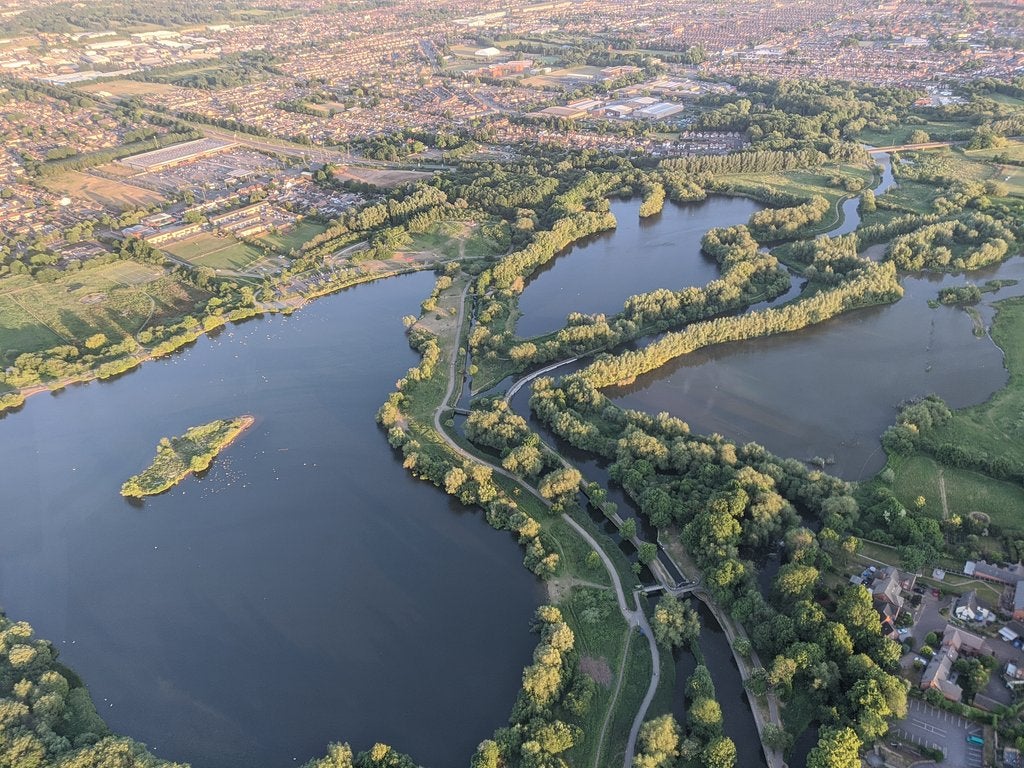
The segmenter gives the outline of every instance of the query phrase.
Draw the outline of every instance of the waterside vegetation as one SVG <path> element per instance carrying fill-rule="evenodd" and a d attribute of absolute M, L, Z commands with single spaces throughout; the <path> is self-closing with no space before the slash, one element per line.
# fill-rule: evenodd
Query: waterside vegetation
<path fill-rule="evenodd" d="M 209 468 L 215 457 L 232 443 L 256 421 L 252 416 L 245 415 L 232 419 L 223 419 L 190 428 L 181 436 L 161 439 L 158 445 L 156 457 L 146 469 L 128 479 L 122 486 L 120 495 L 135 498 L 159 494 L 173 487 L 191 474 L 201 472 Z"/>

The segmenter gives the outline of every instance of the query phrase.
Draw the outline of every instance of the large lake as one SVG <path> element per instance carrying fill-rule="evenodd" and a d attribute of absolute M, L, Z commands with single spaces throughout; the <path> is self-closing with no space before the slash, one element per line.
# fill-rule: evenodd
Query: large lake
<path fill-rule="evenodd" d="M 544 596 L 515 541 L 403 469 L 372 416 L 416 355 L 406 345 L 400 318 L 429 294 L 435 276 L 423 273 L 364 286 L 321 300 L 293 316 L 250 321 L 119 379 L 32 398 L 23 410 L 0 420 L 0 464 L 4 479 L 3 534 L 0 538 L 0 603 L 12 618 L 30 621 L 87 683 L 97 707 L 112 728 L 147 743 L 162 757 L 191 761 L 198 768 L 253 768 L 299 764 L 324 752 L 330 740 L 347 740 L 360 750 L 382 740 L 432 766 L 465 765 L 478 742 L 505 724 L 536 641 L 528 621 Z M 171 491 L 134 507 L 117 494 L 121 483 L 148 463 L 161 436 L 179 434 L 191 425 L 244 413 L 256 415 L 257 423 L 220 457 L 203 479 L 190 478 Z"/>

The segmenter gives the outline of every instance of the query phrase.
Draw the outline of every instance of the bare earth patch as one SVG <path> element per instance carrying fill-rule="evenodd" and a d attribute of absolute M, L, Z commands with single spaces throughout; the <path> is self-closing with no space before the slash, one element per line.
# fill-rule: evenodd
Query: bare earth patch
<path fill-rule="evenodd" d="M 609 687 L 612 681 L 612 672 L 606 659 L 588 656 L 581 656 L 579 662 L 580 669 L 597 683 L 605 687 Z"/>

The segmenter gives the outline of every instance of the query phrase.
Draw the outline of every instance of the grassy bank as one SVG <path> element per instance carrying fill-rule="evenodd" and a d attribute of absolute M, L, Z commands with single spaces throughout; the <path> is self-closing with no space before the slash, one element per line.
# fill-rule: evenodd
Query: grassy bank
<path fill-rule="evenodd" d="M 594 681 L 593 694 L 584 711 L 578 713 L 557 705 L 555 712 L 558 719 L 579 727 L 583 736 L 565 755 L 573 768 L 592 768 L 612 764 L 622 756 L 630 727 L 645 692 L 650 675 L 650 660 L 646 642 L 626 643 L 630 631 L 619 610 L 608 574 L 587 542 L 518 482 L 496 473 L 491 476 L 500 496 L 512 501 L 518 510 L 536 521 L 544 550 L 559 556 L 556 572 L 546 577 L 549 603 L 558 607 L 574 634 L 580 669 Z M 465 336 L 467 323 L 457 326 L 458 307 L 469 276 L 456 275 L 451 285 L 439 292 L 435 308 L 423 315 L 412 329 L 428 331 L 437 338 L 441 351 L 429 377 L 416 379 L 401 387 L 404 397 L 401 408 L 403 428 L 418 441 L 421 466 L 424 461 L 464 462 L 433 428 L 434 411 L 445 397 L 452 356 L 460 354 L 460 340 Z M 617 547 L 607 546 L 606 551 L 627 586 L 635 581 L 628 561 Z M 463 450 L 486 461 L 494 460 L 452 431 L 452 436 Z M 582 512 L 574 518 L 600 542 L 605 534 Z"/>
<path fill-rule="evenodd" d="M 246 415 L 228 420 L 223 419 L 190 428 L 183 436 L 161 439 L 153 462 L 142 472 L 129 478 L 121 487 L 121 495 L 128 497 L 139 497 L 158 494 L 169 489 L 191 474 L 208 468 L 216 456 L 238 438 L 240 434 L 254 423 L 254 417 Z"/>
<path fill-rule="evenodd" d="M 977 406 L 955 411 L 948 423 L 932 429 L 929 434 L 938 443 L 950 442 L 977 447 L 992 456 L 1003 456 L 1015 464 L 1024 464 L 1024 368 L 1024 297 L 999 301 L 998 310 L 991 331 L 992 338 L 1004 353 L 1004 362 L 1011 376 L 1006 386 L 997 392 L 986 402 Z"/>

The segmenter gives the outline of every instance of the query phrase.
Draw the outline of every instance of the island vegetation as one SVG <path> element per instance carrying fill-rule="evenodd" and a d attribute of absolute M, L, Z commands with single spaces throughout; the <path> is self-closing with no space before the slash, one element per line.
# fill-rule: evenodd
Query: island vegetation
<path fill-rule="evenodd" d="M 245 415 L 231 419 L 222 419 L 190 428 L 181 436 L 161 439 L 158 445 L 157 454 L 153 461 L 144 471 L 131 477 L 123 484 L 120 492 L 122 496 L 135 498 L 162 493 L 180 482 L 191 474 L 204 471 L 209 467 L 216 456 L 238 438 L 242 432 L 250 427 L 255 421 L 252 416 Z"/>

